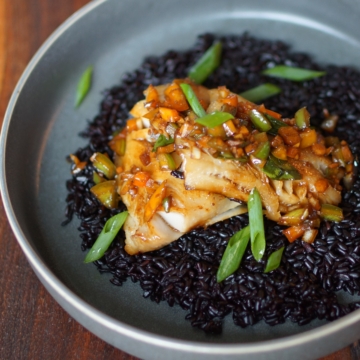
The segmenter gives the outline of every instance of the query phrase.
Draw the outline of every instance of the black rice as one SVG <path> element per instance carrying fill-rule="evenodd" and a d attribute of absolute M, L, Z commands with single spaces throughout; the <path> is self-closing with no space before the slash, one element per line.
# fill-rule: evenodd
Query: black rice
<path fill-rule="evenodd" d="M 196 229 L 160 250 L 131 257 L 123 249 L 124 233 L 120 234 L 102 259 L 96 262 L 99 271 L 113 274 L 111 281 L 114 285 L 121 285 L 129 278 L 134 282 L 139 282 L 143 290 L 143 296 L 156 302 L 167 301 L 170 306 L 177 304 L 187 311 L 186 319 L 194 326 L 208 332 L 217 333 L 221 332 L 223 318 L 231 313 L 235 324 L 244 328 L 263 320 L 270 325 L 281 324 L 288 319 L 302 326 L 316 318 L 334 320 L 360 307 L 360 302 L 345 304 L 338 300 L 337 292 L 342 290 L 352 295 L 360 293 L 360 182 L 357 178 L 352 190 L 343 194 L 342 206 L 346 219 L 340 223 L 323 222 L 316 240 L 311 246 L 299 240 L 289 244 L 282 234 L 280 226 L 266 220 L 267 248 L 263 261 L 257 262 L 248 250 L 239 270 L 219 285 L 216 281 L 216 272 L 228 239 L 237 231 L 248 223 L 247 215 L 238 216 L 204 229 Z M 282 88 L 282 93 L 266 101 L 265 106 L 279 112 L 285 117 L 292 117 L 300 107 L 306 106 L 312 117 L 312 124 L 319 125 L 324 118 L 324 109 L 341 117 L 335 135 L 347 140 L 357 157 L 360 151 L 357 139 L 360 122 L 360 73 L 351 68 L 317 64 L 306 54 L 291 52 L 288 45 L 278 41 L 259 40 L 246 34 L 239 36 L 222 36 L 223 50 L 222 64 L 204 84 L 210 88 L 225 84 L 231 91 L 240 92 L 270 80 L 262 76 L 261 71 L 278 63 L 326 71 L 326 76 L 298 84 L 279 79 L 270 79 Z M 112 133 L 124 125 L 130 108 L 143 97 L 142 91 L 150 84 L 156 85 L 185 77 L 189 68 L 214 41 L 217 36 L 206 34 L 200 37 L 193 48 L 184 52 L 170 51 L 163 55 L 146 58 L 140 68 L 124 75 L 119 85 L 105 91 L 99 113 L 81 135 L 89 139 L 89 145 L 75 152 L 81 161 L 88 161 L 94 151 L 112 153 L 107 144 Z M 75 213 L 81 221 L 80 232 L 82 251 L 90 248 L 108 218 L 125 208 L 122 204 L 118 210 L 110 211 L 99 204 L 88 190 L 93 186 L 91 164 L 67 182 L 68 193 L 65 225 Z M 263 274 L 268 254 L 286 244 L 280 268 L 268 274 Z M 182 173 L 174 172 L 174 176 L 181 177 Z"/>

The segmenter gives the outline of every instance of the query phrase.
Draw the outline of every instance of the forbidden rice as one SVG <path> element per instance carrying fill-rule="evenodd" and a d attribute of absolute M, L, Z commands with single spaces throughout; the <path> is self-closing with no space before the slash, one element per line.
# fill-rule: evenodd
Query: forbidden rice
<path fill-rule="evenodd" d="M 165 301 L 171 306 L 177 304 L 187 311 L 186 319 L 194 326 L 208 332 L 221 333 L 223 317 L 231 313 L 236 326 L 246 327 L 262 320 L 269 325 L 281 324 L 287 320 L 303 325 L 315 319 L 334 320 L 360 307 L 360 302 L 345 304 L 337 298 L 341 290 L 353 295 L 360 294 L 360 181 L 357 177 L 351 191 L 344 193 L 341 205 L 345 219 L 340 223 L 322 221 L 316 241 L 311 245 L 298 240 L 290 244 L 281 233 L 282 228 L 271 221 L 265 220 L 267 248 L 262 261 L 256 262 L 249 249 L 246 253 L 239 270 L 220 284 L 216 283 L 216 271 L 229 238 L 248 223 L 247 215 L 237 216 L 204 229 L 196 229 L 160 250 L 134 256 L 127 255 L 123 247 L 124 232 L 120 233 L 103 258 L 95 263 L 100 272 L 110 272 L 112 276 L 111 283 L 121 286 L 129 277 L 133 282 L 140 282 L 144 297 L 156 302 Z M 261 75 L 262 70 L 280 64 L 327 71 L 325 76 L 301 84 L 279 79 L 269 81 L 282 87 L 282 93 L 265 101 L 265 106 L 280 113 L 285 117 L 292 117 L 299 108 L 306 106 L 311 115 L 313 125 L 318 126 L 324 119 L 324 109 L 340 117 L 335 135 L 347 140 L 356 158 L 360 151 L 357 133 L 360 128 L 360 73 L 351 68 L 317 64 L 306 54 L 292 52 L 287 44 L 279 41 L 260 40 L 246 34 L 239 36 L 227 36 L 219 38 L 223 44 L 222 64 L 204 84 L 209 88 L 225 85 L 233 92 L 239 93 L 269 80 Z M 108 142 L 113 132 L 124 126 L 129 111 L 136 102 L 143 98 L 143 90 L 150 84 L 157 85 L 170 82 L 175 78 L 185 78 L 190 67 L 213 42 L 217 37 L 209 33 L 199 37 L 193 48 L 185 52 L 171 51 L 161 56 L 147 57 L 139 68 L 124 75 L 120 84 L 106 91 L 98 114 L 81 135 L 89 140 L 88 145 L 75 153 L 81 161 L 88 161 L 87 167 L 66 183 L 68 191 L 65 225 L 76 214 L 81 222 L 79 229 L 82 242 L 81 247 L 84 252 L 92 246 L 107 219 L 125 208 L 122 204 L 118 210 L 108 210 L 97 201 L 89 190 L 94 184 L 92 180 L 93 169 L 89 159 L 94 152 L 106 152 L 111 156 Z M 286 245 L 280 267 L 271 273 L 264 274 L 264 269 L 269 253 Z"/>

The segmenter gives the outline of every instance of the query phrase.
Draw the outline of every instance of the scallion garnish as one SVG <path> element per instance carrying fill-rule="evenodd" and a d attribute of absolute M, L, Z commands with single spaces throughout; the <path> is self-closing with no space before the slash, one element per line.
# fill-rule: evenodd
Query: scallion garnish
<path fill-rule="evenodd" d="M 260 195 L 257 189 L 253 188 L 249 196 L 248 202 L 249 222 L 250 229 L 251 247 L 252 253 L 254 257 L 257 261 L 261 260 L 265 251 L 266 242 L 265 241 L 265 235 L 263 218 L 262 205 Z"/>
<path fill-rule="evenodd" d="M 188 75 L 190 79 L 199 84 L 205 81 L 210 74 L 219 66 L 221 59 L 222 46 L 221 42 L 215 42 L 203 55 L 190 70 Z"/>
<path fill-rule="evenodd" d="M 252 109 L 250 112 L 250 119 L 254 126 L 259 130 L 265 132 L 269 131 L 272 127 L 270 122 L 269 121 L 264 115 L 255 109 Z"/>
<path fill-rule="evenodd" d="M 295 121 L 297 126 L 301 129 L 305 129 L 305 128 L 310 126 L 310 115 L 305 106 L 304 108 L 300 108 L 295 114 Z"/>
<path fill-rule="evenodd" d="M 290 80 L 299 82 L 309 80 L 325 75 L 326 72 L 322 71 L 317 71 L 283 65 L 279 65 L 272 68 L 266 70 L 262 72 L 262 74 L 271 76 Z"/>
<path fill-rule="evenodd" d="M 242 97 L 252 102 L 257 103 L 262 101 L 270 97 L 278 94 L 281 92 L 281 88 L 273 84 L 269 83 L 265 83 L 250 89 L 239 94 L 242 96 Z"/>
<path fill-rule="evenodd" d="M 89 66 L 84 72 L 81 77 L 78 83 L 77 88 L 76 94 L 75 107 L 78 107 L 84 99 L 89 91 L 90 90 L 93 71 L 93 67 Z"/>
<path fill-rule="evenodd" d="M 114 178 L 116 174 L 116 167 L 110 158 L 104 154 L 100 153 L 97 152 L 92 155 L 90 159 L 92 162 L 94 167 L 99 171 L 104 174 L 106 178 L 110 180 Z"/>
<path fill-rule="evenodd" d="M 174 143 L 174 139 L 171 137 L 167 138 L 162 134 L 160 134 L 155 143 L 152 151 L 154 152 L 156 151 L 158 147 L 162 147 Z"/>
<path fill-rule="evenodd" d="M 255 151 L 254 154 L 255 157 L 262 160 L 266 160 L 268 158 L 270 151 L 270 143 L 271 142 L 267 141 L 259 144 L 259 145 Z"/>
<path fill-rule="evenodd" d="M 125 221 L 128 215 L 127 211 L 118 214 L 108 219 L 103 228 L 97 239 L 90 250 L 85 258 L 84 262 L 87 263 L 95 261 L 101 258 L 109 247 L 121 228 Z"/>
<path fill-rule="evenodd" d="M 180 86 L 190 106 L 194 112 L 198 117 L 203 117 L 206 115 L 206 111 L 204 110 L 197 97 L 190 85 L 185 83 L 181 83 Z"/>
<path fill-rule="evenodd" d="M 229 120 L 235 118 L 232 114 L 224 112 L 216 111 L 214 112 L 206 115 L 202 117 L 195 120 L 198 123 L 209 128 L 213 128 L 224 123 Z"/>
<path fill-rule="evenodd" d="M 249 226 L 246 226 L 231 237 L 228 243 L 224 253 L 221 260 L 219 268 L 217 272 L 217 283 L 222 281 L 232 274 L 238 269 L 247 246 L 250 238 L 250 230 Z"/>
<path fill-rule="evenodd" d="M 321 206 L 320 215 L 323 219 L 331 221 L 339 222 L 343 220 L 344 219 L 342 209 L 336 206 L 328 204 L 322 204 Z"/>
<path fill-rule="evenodd" d="M 280 127 L 283 127 L 290 126 L 281 120 L 276 119 L 271 116 L 266 114 L 266 118 L 268 119 L 271 124 L 272 128 L 267 132 L 270 134 L 276 136 Z"/>
<path fill-rule="evenodd" d="M 269 256 L 266 267 L 264 271 L 264 273 L 267 273 L 272 271 L 276 269 L 280 266 L 282 255 L 285 247 L 284 246 L 279 249 L 275 251 Z"/>
<path fill-rule="evenodd" d="M 274 156 L 270 155 L 265 165 L 262 170 L 270 179 L 279 180 L 300 180 L 302 177 L 300 173 L 288 162 L 284 160 L 279 159 Z"/>
<path fill-rule="evenodd" d="M 169 213 L 170 209 L 170 199 L 169 197 L 165 197 L 162 201 L 162 204 L 164 208 L 164 211 L 167 213 Z"/>

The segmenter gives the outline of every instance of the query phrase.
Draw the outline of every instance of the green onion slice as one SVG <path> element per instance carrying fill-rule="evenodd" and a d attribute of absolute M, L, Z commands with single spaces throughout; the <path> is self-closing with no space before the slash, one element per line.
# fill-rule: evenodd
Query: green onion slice
<path fill-rule="evenodd" d="M 77 87 L 75 103 L 75 107 L 78 107 L 82 102 L 86 96 L 90 89 L 93 71 L 93 67 L 89 66 L 84 72 L 81 77 L 78 83 Z"/>
<path fill-rule="evenodd" d="M 101 258 L 109 247 L 121 228 L 125 221 L 128 215 L 127 211 L 118 214 L 108 219 L 105 225 L 94 244 L 90 250 L 85 258 L 84 262 L 87 263 L 95 261 Z"/>
<path fill-rule="evenodd" d="M 262 160 L 266 160 L 268 158 L 270 151 L 270 143 L 269 141 L 265 141 L 267 142 L 260 143 L 256 150 L 254 154 L 255 157 Z"/>
<path fill-rule="evenodd" d="M 198 117 L 203 117 L 207 114 L 206 113 L 199 101 L 196 95 L 190 85 L 185 83 L 181 83 L 180 86 L 190 106 L 194 112 Z"/>
<path fill-rule="evenodd" d="M 221 282 L 237 270 L 241 262 L 242 258 L 244 254 L 250 238 L 250 227 L 246 226 L 231 237 L 226 248 L 222 258 L 220 264 L 219 268 L 217 272 L 217 282 Z"/>
<path fill-rule="evenodd" d="M 344 219 L 342 209 L 336 206 L 328 204 L 322 204 L 321 206 L 320 215 L 323 219 L 331 221 L 339 222 L 343 220 Z"/>
<path fill-rule="evenodd" d="M 164 154 L 167 161 L 168 168 L 171 170 L 176 170 L 176 164 L 174 159 L 172 155 L 168 153 Z"/>
<path fill-rule="evenodd" d="M 243 97 L 251 102 L 258 103 L 268 98 L 278 94 L 281 92 L 281 88 L 273 84 L 269 83 L 265 83 L 250 89 L 239 94 Z"/>
<path fill-rule="evenodd" d="M 262 72 L 262 74 L 271 76 L 290 80 L 299 82 L 313 79 L 322 76 L 327 73 L 323 71 L 317 71 L 306 69 L 296 67 L 292 67 L 284 65 L 279 65 L 272 68 L 266 70 Z"/>
<path fill-rule="evenodd" d="M 169 197 L 165 197 L 162 202 L 163 208 L 164 206 L 164 211 L 167 213 L 171 212 L 170 211 L 170 199 Z"/>
<path fill-rule="evenodd" d="M 276 158 L 275 156 L 269 155 L 269 157 L 264 167 L 263 166 L 263 171 L 270 179 L 279 180 L 298 180 L 302 179 L 301 174 L 289 163 L 287 161 Z"/>
<path fill-rule="evenodd" d="M 232 114 L 224 112 L 216 111 L 214 112 L 206 115 L 202 117 L 195 120 L 198 123 L 209 128 L 213 128 L 224 123 L 229 120 L 235 118 Z"/>
<path fill-rule="evenodd" d="M 305 106 L 304 108 L 300 108 L 295 114 L 295 120 L 296 124 L 300 129 L 304 129 L 310 126 L 310 115 Z"/>
<path fill-rule="evenodd" d="M 282 255 L 285 247 L 284 246 L 279 249 L 273 252 L 269 257 L 267 262 L 266 267 L 264 271 L 266 273 L 270 272 L 276 269 L 280 266 Z"/>
<path fill-rule="evenodd" d="M 281 120 L 279 120 L 267 114 L 265 116 L 269 121 L 272 127 L 269 131 L 266 131 L 271 135 L 272 135 L 276 136 L 280 127 L 283 127 L 290 126 Z"/>
<path fill-rule="evenodd" d="M 272 126 L 268 119 L 261 113 L 255 109 L 252 109 L 250 112 L 250 119 L 254 126 L 259 130 L 265 132 L 269 131 L 272 127 Z"/>
<path fill-rule="evenodd" d="M 249 196 L 248 203 L 249 221 L 250 229 L 251 247 L 252 253 L 254 257 L 257 261 L 261 260 L 265 251 L 266 242 L 265 241 L 265 234 L 263 218 L 262 205 L 260 195 L 257 189 L 253 188 Z"/>
<path fill-rule="evenodd" d="M 114 179 L 114 178 L 116 174 L 116 167 L 115 165 L 109 157 L 104 154 L 100 153 L 97 152 L 92 155 L 90 159 L 92 162 L 94 167 L 99 171 L 105 175 L 107 179 Z"/>
<path fill-rule="evenodd" d="M 203 83 L 212 73 L 220 64 L 221 58 L 222 46 L 221 42 L 215 42 L 203 55 L 190 70 L 188 75 L 190 79 L 199 84 Z"/>
<path fill-rule="evenodd" d="M 159 146 L 160 147 L 161 147 L 169 145 L 173 143 L 174 143 L 174 139 L 171 137 L 167 138 L 162 134 L 160 134 L 160 135 L 157 139 L 155 143 L 152 151 L 155 152 Z"/>

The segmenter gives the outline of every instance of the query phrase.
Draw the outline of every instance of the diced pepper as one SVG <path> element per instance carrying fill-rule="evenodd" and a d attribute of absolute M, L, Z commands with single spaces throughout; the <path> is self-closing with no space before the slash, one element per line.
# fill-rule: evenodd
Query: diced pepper
<path fill-rule="evenodd" d="M 144 105 L 148 108 L 155 108 L 159 105 L 159 101 L 160 101 L 158 92 L 154 86 L 150 84 L 146 91 L 146 105 Z"/>
<path fill-rule="evenodd" d="M 279 128 L 278 133 L 283 139 L 285 143 L 286 144 L 292 146 L 299 145 L 301 139 L 297 130 L 293 127 L 287 126 L 289 127 L 283 127 Z"/>
<path fill-rule="evenodd" d="M 149 173 L 145 171 L 138 171 L 134 176 L 133 181 L 133 185 L 139 187 L 145 187 L 147 182 L 150 178 L 150 173 Z"/>
<path fill-rule="evenodd" d="M 324 179 L 320 179 L 315 182 L 315 187 L 318 192 L 323 193 L 328 188 L 329 184 L 327 180 L 323 178 Z"/>
<path fill-rule="evenodd" d="M 306 128 L 304 131 L 299 134 L 301 139 L 300 146 L 302 148 L 306 148 L 311 146 L 316 143 L 317 139 L 317 134 L 315 130 L 314 129 Z"/>
<path fill-rule="evenodd" d="M 158 207 L 161 205 L 166 193 L 166 181 L 164 181 L 156 190 L 152 195 L 151 197 L 145 206 L 144 216 L 144 220 L 145 222 L 149 222 L 155 213 Z"/>
<path fill-rule="evenodd" d="M 178 84 L 174 83 L 173 83 L 167 87 L 164 92 L 166 98 L 166 102 L 168 103 L 170 107 L 177 110 L 178 111 L 185 111 L 189 109 L 189 106 L 185 96 L 182 90 Z"/>
<path fill-rule="evenodd" d="M 164 107 L 159 107 L 159 112 L 162 119 L 168 122 L 175 122 L 180 119 L 180 116 L 178 111 L 177 110 Z"/>
<path fill-rule="evenodd" d="M 128 132 L 130 132 L 138 130 L 137 123 L 137 119 L 135 118 L 131 119 L 130 118 L 127 122 L 127 123 L 126 127 Z"/>
<path fill-rule="evenodd" d="M 292 226 L 282 231 L 285 236 L 288 240 L 289 242 L 293 242 L 298 239 L 303 235 L 305 231 L 302 226 Z"/>

